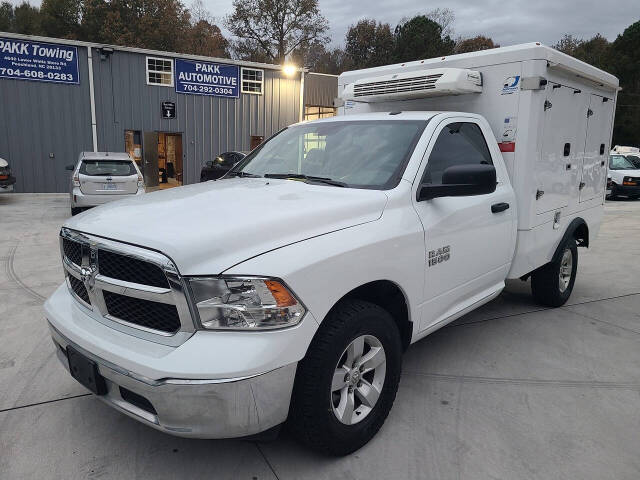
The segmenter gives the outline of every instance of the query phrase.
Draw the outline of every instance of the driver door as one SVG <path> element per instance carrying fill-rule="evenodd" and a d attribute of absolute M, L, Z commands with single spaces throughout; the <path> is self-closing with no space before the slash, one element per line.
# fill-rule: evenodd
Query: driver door
<path fill-rule="evenodd" d="M 489 194 L 452 197 L 441 197 L 423 201 L 414 200 L 416 209 L 425 230 L 424 238 L 426 253 L 424 296 L 420 329 L 424 330 L 450 320 L 460 313 L 503 287 L 513 254 L 516 229 L 516 211 L 515 196 L 506 176 L 504 165 L 500 161 L 500 165 L 495 165 L 498 183 L 495 191 Z M 471 164 L 494 164 L 493 159 L 497 155 L 501 155 L 494 140 L 490 150 L 485 138 L 493 138 L 486 125 L 472 118 L 446 119 L 436 130 L 419 173 L 420 183 L 441 184 L 442 174 L 446 168 L 456 165 Z"/>

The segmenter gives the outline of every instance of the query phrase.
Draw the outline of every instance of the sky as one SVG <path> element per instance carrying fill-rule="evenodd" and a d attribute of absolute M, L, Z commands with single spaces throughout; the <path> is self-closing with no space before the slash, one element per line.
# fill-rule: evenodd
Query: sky
<path fill-rule="evenodd" d="M 628 26 L 640 19 L 640 0 L 457 0 L 434 3 L 409 0 L 319 0 L 320 11 L 329 21 L 332 44 L 336 46 L 343 44 L 348 27 L 363 18 L 371 18 L 391 24 L 392 28 L 404 17 L 410 17 L 438 8 L 449 8 L 454 12 L 455 20 L 453 25 L 454 35 L 466 37 L 482 34 L 489 36 L 498 43 L 504 46 L 533 41 L 540 41 L 551 46 L 567 32 L 579 37 L 590 38 L 598 32 L 611 41 Z M 202 0 L 213 15 L 219 18 L 231 12 L 231 0 Z"/>
<path fill-rule="evenodd" d="M 550 45 L 554 44 L 567 32 L 579 38 L 590 38 L 598 32 L 611 41 L 629 25 L 640 19 L 640 0 L 462 0 L 450 0 L 438 3 L 430 3 L 413 0 L 319 0 L 320 11 L 329 21 L 330 27 L 331 45 L 342 46 L 348 27 L 363 18 L 371 18 L 391 24 L 392 28 L 403 18 L 427 12 L 437 8 L 450 8 L 456 17 L 453 26 L 454 37 L 471 37 L 480 34 L 491 37 L 494 41 L 503 46 L 535 41 Z M 203 0 L 204 5 L 218 21 L 218 26 L 222 27 L 220 20 L 231 11 L 232 0 Z M 31 0 L 32 4 L 39 5 L 41 0 Z M 188 7 L 192 0 L 182 0 Z M 15 5 L 23 0 L 11 0 Z"/>

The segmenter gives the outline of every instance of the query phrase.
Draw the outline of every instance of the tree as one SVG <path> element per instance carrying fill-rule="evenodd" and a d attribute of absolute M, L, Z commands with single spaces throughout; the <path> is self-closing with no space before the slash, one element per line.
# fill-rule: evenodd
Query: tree
<path fill-rule="evenodd" d="M 81 12 L 81 0 L 43 0 L 40 10 L 41 20 L 41 27 L 45 35 L 50 37 L 74 39 L 78 38 Z"/>
<path fill-rule="evenodd" d="M 403 22 L 396 26 L 395 33 L 395 51 L 394 60 L 397 62 L 403 62 L 436 57 L 452 54 L 456 43 L 447 35 L 443 35 L 441 25 L 424 15 L 419 15 Z"/>
<path fill-rule="evenodd" d="M 570 34 L 566 34 L 552 47 L 555 49 L 562 52 L 567 54 L 573 56 L 575 51 L 584 41 Z"/>
<path fill-rule="evenodd" d="M 312 72 L 331 74 L 337 74 L 341 73 L 349 68 L 349 63 L 344 50 L 338 47 L 331 49 L 327 49 L 322 43 L 316 42 L 307 47 L 299 49 L 291 53 L 291 59 L 294 64 L 299 65 L 303 65 L 309 68 Z"/>
<path fill-rule="evenodd" d="M 495 48 L 499 47 L 499 45 L 494 43 L 492 39 L 481 35 L 472 38 L 462 39 L 457 41 L 453 52 L 457 54 L 462 53 L 466 53 L 478 51 Z"/>
<path fill-rule="evenodd" d="M 383 65 L 388 63 L 392 57 L 394 48 L 394 39 L 389 23 L 380 23 L 370 19 L 360 20 L 356 25 L 351 25 L 346 35 L 345 53 L 351 68 L 357 69 L 373 67 Z"/>
<path fill-rule="evenodd" d="M 13 32 L 30 35 L 42 35 L 43 33 L 41 26 L 41 17 L 40 10 L 36 7 L 32 6 L 24 0 L 20 5 L 14 8 L 14 21 Z"/>
<path fill-rule="evenodd" d="M 622 89 L 618 96 L 616 118 L 614 129 L 614 144 L 640 146 L 640 20 L 625 29 L 623 33 L 617 37 L 611 46 L 610 57 L 612 61 L 613 71 L 619 78 Z"/>
<path fill-rule="evenodd" d="M 184 48 L 185 51 L 191 54 L 224 58 L 229 56 L 228 48 L 229 43 L 222 34 L 220 28 L 204 19 L 200 19 L 196 23 L 192 25 L 189 31 Z"/>
<path fill-rule="evenodd" d="M 0 31 L 11 32 L 13 28 L 14 22 L 14 12 L 13 5 L 6 1 L 5 1 L 0 4 Z"/>
<path fill-rule="evenodd" d="M 324 44 L 330 40 L 325 34 L 328 29 L 328 22 L 320 13 L 317 0 L 233 0 L 233 13 L 225 18 L 225 25 L 230 32 L 239 39 L 234 48 L 243 58 L 254 55 L 258 56 L 262 55 L 267 59 L 277 63 L 283 62 L 287 56 L 297 49 L 317 41 Z"/>

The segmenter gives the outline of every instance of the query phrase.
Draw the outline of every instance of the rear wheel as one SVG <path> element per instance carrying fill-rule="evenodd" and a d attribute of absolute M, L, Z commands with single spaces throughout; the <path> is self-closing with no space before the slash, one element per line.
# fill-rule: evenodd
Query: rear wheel
<path fill-rule="evenodd" d="M 545 265 L 532 273 L 531 278 L 531 286 L 534 299 L 539 303 L 546 306 L 554 307 L 558 307 L 566 303 L 571 294 L 575 282 L 578 260 L 578 255 L 576 243 L 574 239 L 569 239 L 563 245 L 562 252 L 557 259 Z"/>
<path fill-rule="evenodd" d="M 358 300 L 345 300 L 335 307 L 322 324 L 305 357 L 298 365 L 289 421 L 293 433 L 311 448 L 335 455 L 346 455 L 365 445 L 377 432 L 384 422 L 392 406 L 397 390 L 401 371 L 402 347 L 398 328 L 389 313 L 375 304 Z"/>

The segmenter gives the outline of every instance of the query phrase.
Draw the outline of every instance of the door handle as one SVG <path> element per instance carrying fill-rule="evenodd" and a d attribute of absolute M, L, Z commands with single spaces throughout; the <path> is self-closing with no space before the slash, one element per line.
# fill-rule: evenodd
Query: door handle
<path fill-rule="evenodd" d="M 492 213 L 498 213 L 506 210 L 510 207 L 508 203 L 500 202 L 502 203 L 497 203 L 492 205 L 491 208 Z"/>

